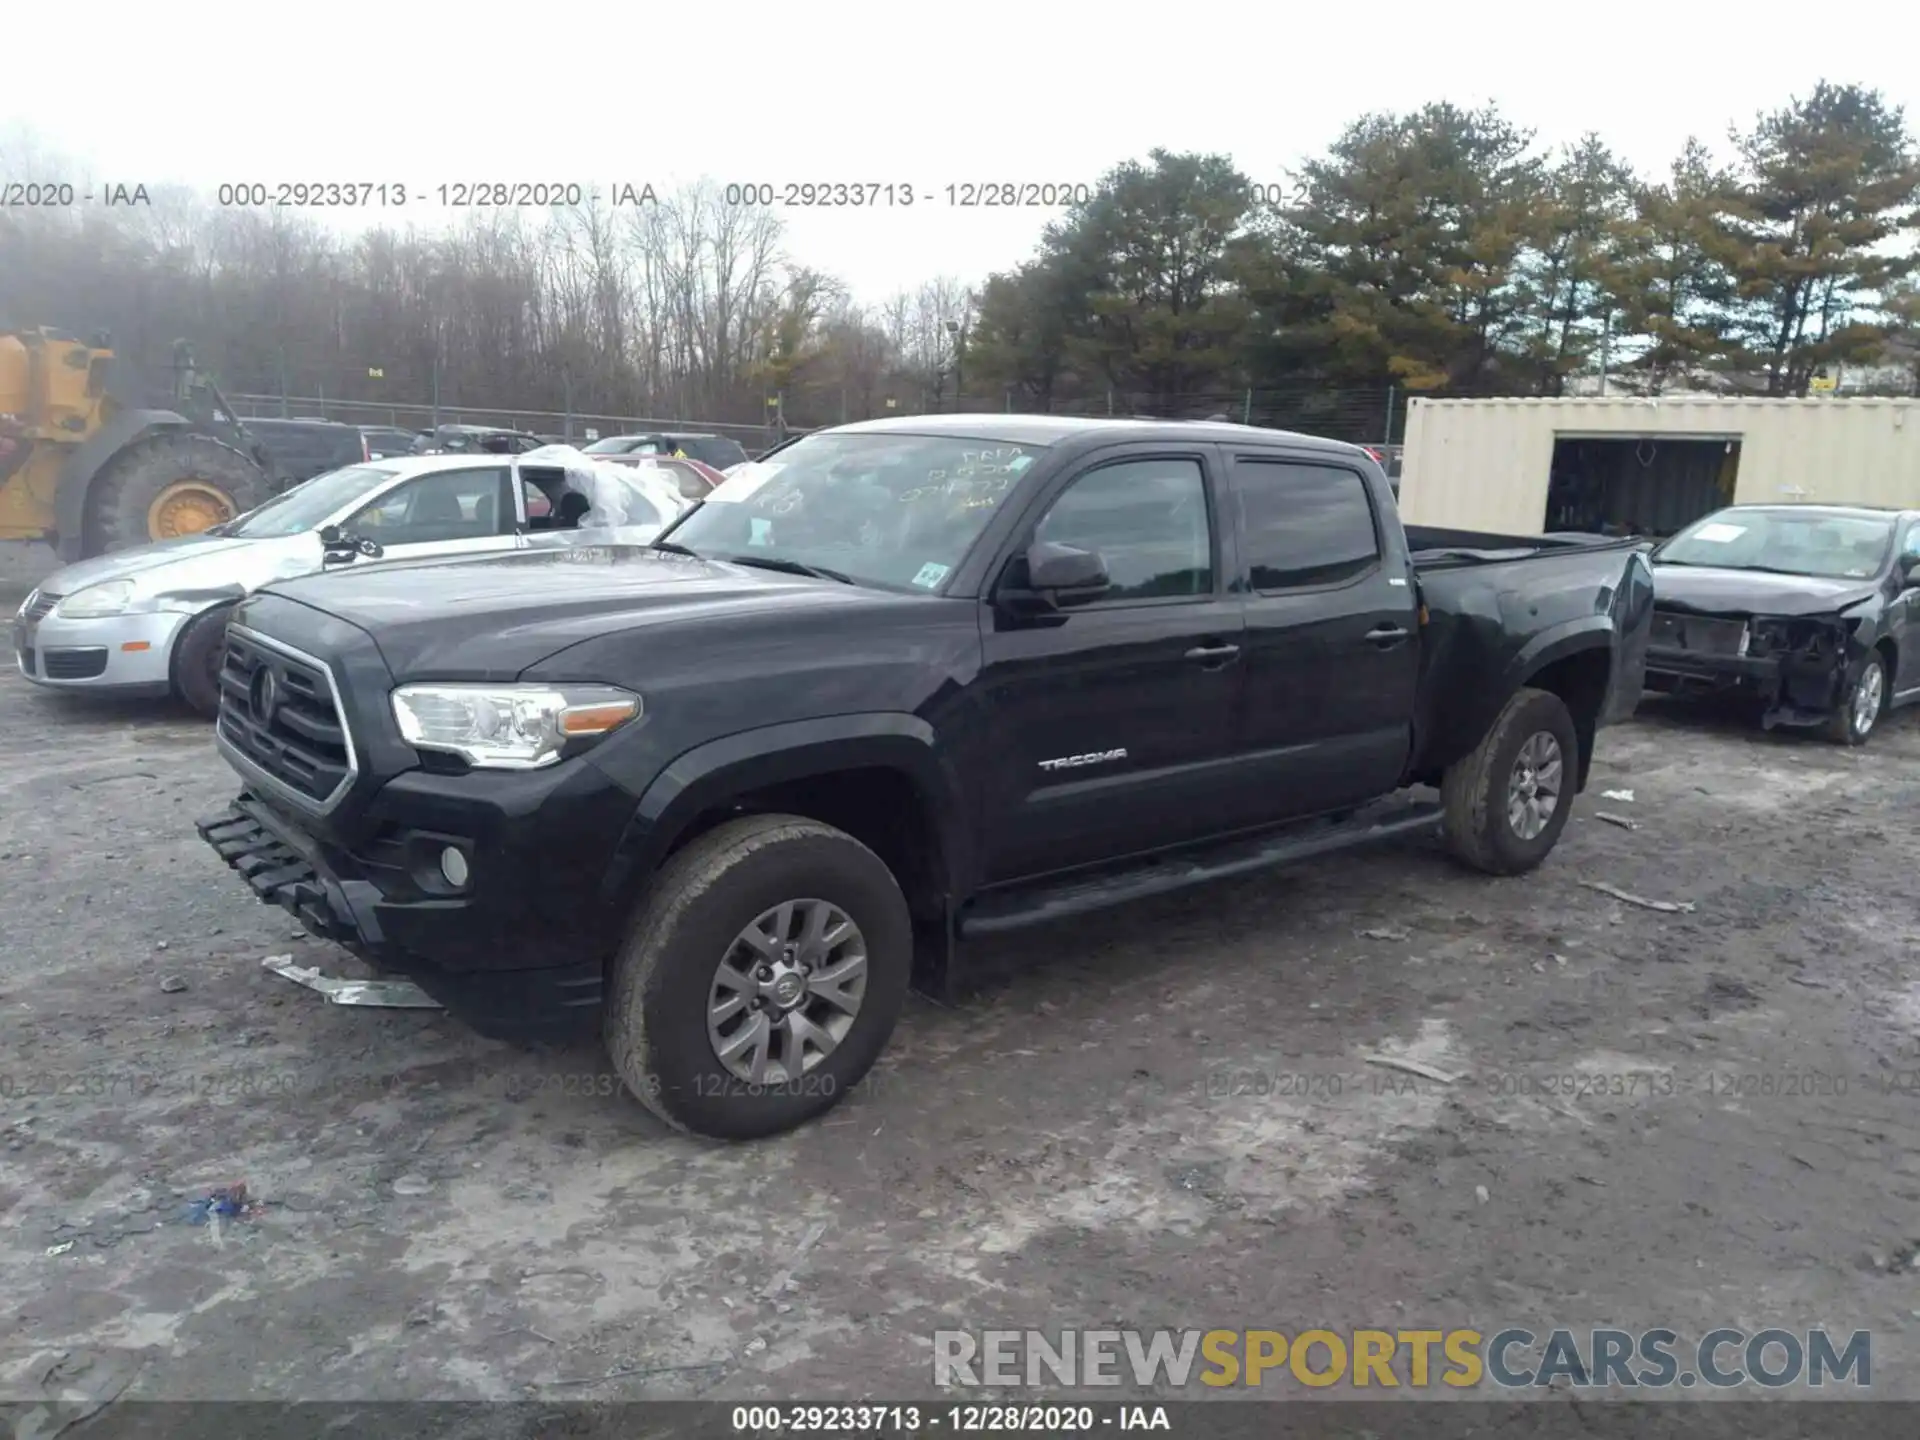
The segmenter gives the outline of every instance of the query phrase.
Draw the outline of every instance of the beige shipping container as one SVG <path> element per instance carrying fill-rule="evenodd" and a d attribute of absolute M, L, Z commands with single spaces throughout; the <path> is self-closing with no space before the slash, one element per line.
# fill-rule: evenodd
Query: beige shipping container
<path fill-rule="evenodd" d="M 1920 507 L 1920 400 L 1874 398 L 1615 398 L 1447 400 L 1412 399 L 1408 408 L 1399 507 L 1407 523 L 1516 534 L 1575 528 L 1664 535 L 1727 503 L 1827 503 Z"/>

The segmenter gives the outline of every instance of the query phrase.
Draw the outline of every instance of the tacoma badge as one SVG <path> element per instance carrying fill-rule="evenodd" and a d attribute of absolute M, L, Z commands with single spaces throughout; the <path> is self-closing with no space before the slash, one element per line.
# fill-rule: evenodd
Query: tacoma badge
<path fill-rule="evenodd" d="M 1125 759 L 1128 752 L 1124 747 L 1109 750 L 1055 759 L 1038 761 L 1040 768 L 1049 771 L 1093 765 Z"/>

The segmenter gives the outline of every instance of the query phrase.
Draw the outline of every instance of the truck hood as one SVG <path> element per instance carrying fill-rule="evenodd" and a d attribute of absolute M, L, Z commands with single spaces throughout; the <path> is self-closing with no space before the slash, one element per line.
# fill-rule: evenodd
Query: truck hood
<path fill-rule="evenodd" d="M 1824 578 L 1745 570 L 1654 563 L 1656 604 L 1708 614 L 1735 616 L 1770 616 L 1799 617 L 1838 613 L 1873 596 L 1875 584 L 1856 578 Z"/>
<path fill-rule="evenodd" d="M 373 637 L 395 680 L 509 678 L 573 645 L 641 625 L 696 622 L 760 610 L 790 614 L 795 607 L 843 608 L 875 605 L 884 594 L 835 582 L 680 556 L 634 543 L 524 552 L 482 559 L 407 562 L 281 582 L 261 593 L 290 599 L 350 623 Z"/>

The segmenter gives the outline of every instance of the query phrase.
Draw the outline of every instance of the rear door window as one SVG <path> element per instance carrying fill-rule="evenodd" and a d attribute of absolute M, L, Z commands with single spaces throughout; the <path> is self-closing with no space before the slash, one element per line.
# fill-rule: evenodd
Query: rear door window
<path fill-rule="evenodd" d="M 1241 513 L 1243 555 L 1251 589 L 1262 592 L 1345 584 L 1372 572 L 1381 561 L 1378 527 L 1362 475 L 1342 466 L 1240 458 L 1234 467 L 1235 490 Z"/>

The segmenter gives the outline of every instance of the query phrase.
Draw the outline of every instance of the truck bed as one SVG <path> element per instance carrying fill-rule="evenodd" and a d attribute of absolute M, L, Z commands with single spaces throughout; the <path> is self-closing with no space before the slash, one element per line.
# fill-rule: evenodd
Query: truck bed
<path fill-rule="evenodd" d="M 1575 532 L 1563 532 L 1525 536 L 1411 525 L 1403 526 L 1416 570 L 1426 571 L 1608 550 L 1634 548 L 1649 543 L 1632 537 L 1620 538 Z"/>
<path fill-rule="evenodd" d="M 1431 776 L 1473 747 L 1525 674 L 1552 660 L 1564 647 L 1607 633 L 1610 665 L 1592 678 L 1609 691 L 1600 723 L 1612 723 L 1630 713 L 1640 694 L 1652 605 L 1652 571 L 1634 552 L 1646 541 L 1569 532 L 1525 537 L 1423 527 L 1405 527 L 1422 609 L 1423 673 L 1418 715 L 1419 770 Z M 1582 782 L 1593 737 L 1583 734 Z"/>

